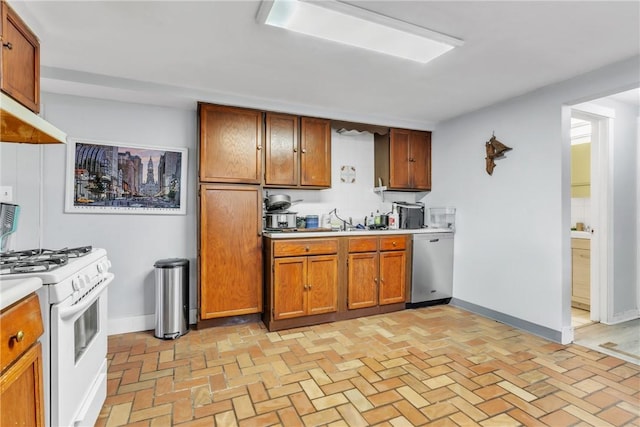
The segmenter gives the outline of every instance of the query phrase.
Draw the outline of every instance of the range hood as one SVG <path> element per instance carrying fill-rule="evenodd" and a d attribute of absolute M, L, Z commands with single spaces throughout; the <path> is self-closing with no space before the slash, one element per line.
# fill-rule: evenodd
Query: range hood
<path fill-rule="evenodd" d="M 0 135 L 0 142 L 27 143 L 39 144 L 56 143 L 66 143 L 67 135 L 63 132 L 42 118 L 20 104 L 4 93 L 0 92 L 0 118 L 1 122 Z"/>

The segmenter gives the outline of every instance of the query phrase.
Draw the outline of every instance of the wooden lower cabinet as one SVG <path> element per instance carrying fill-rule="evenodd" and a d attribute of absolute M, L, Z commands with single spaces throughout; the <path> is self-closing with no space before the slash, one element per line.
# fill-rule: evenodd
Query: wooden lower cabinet
<path fill-rule="evenodd" d="M 0 376 L 0 426 L 44 426 L 43 362 L 41 345 L 37 340 L 43 332 L 43 327 L 38 299 L 35 293 L 31 295 L 4 310 L 0 315 L 2 341 L 0 349 L 0 362 L 2 366 L 2 372 Z"/>
<path fill-rule="evenodd" d="M 33 346 L 6 371 L 0 378 L 0 415 L 0 426 L 44 426 L 44 406 L 42 368 L 43 369 L 41 345 L 39 342 Z"/>
<path fill-rule="evenodd" d="M 406 250 L 407 245 L 405 236 L 390 236 L 381 238 L 360 237 L 349 238 L 347 305 L 348 309 L 357 309 L 397 303 L 405 303 L 407 261 Z M 375 252 L 361 252 L 373 250 Z"/>
<path fill-rule="evenodd" d="M 382 305 L 397 303 L 401 303 L 405 301 L 406 278 L 406 252 L 404 250 L 392 252 L 380 252 L 380 273 L 379 304 Z"/>
<path fill-rule="evenodd" d="M 355 309 L 373 307 L 378 304 L 378 282 L 379 258 L 377 252 L 371 253 L 361 253 L 349 254 L 348 259 L 348 278 L 347 305 L 349 309 Z"/>
<path fill-rule="evenodd" d="M 273 316 L 275 320 L 333 312 L 337 311 L 337 272 L 338 260 L 337 255 L 277 258 L 274 262 L 274 280 Z"/>
<path fill-rule="evenodd" d="M 572 306 L 577 308 L 589 310 L 590 308 L 590 239 L 571 239 L 572 245 Z"/>
<path fill-rule="evenodd" d="M 257 186 L 230 185 L 224 184 L 203 184 L 200 188 L 199 300 L 199 321 L 217 318 L 260 313 L 263 307 L 262 292 L 263 285 L 262 240 L 261 232 L 262 228 L 262 200 L 261 189 Z"/>
<path fill-rule="evenodd" d="M 338 282 L 338 239 L 293 239 L 275 241 L 265 245 L 270 273 L 267 273 L 267 309 L 264 316 L 267 324 L 278 321 L 337 312 Z"/>
<path fill-rule="evenodd" d="M 265 309 L 262 317 L 268 329 L 272 331 L 400 310 L 405 308 L 406 289 L 410 267 L 408 263 L 410 250 L 409 235 L 379 237 L 295 238 L 278 239 L 266 238 L 264 244 L 265 270 Z"/>

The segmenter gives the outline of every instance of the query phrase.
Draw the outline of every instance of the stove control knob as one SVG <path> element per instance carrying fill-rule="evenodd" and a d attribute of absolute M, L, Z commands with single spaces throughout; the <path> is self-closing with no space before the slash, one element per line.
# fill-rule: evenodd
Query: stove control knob
<path fill-rule="evenodd" d="M 103 273 L 105 270 L 105 268 L 102 262 L 101 262 L 97 264 L 97 270 L 99 273 Z"/>
<path fill-rule="evenodd" d="M 82 276 L 82 279 L 84 283 L 84 286 L 87 287 L 90 285 L 91 281 L 91 279 L 89 275 L 86 274 Z"/>
<path fill-rule="evenodd" d="M 80 278 L 76 278 L 72 280 L 72 286 L 75 291 L 79 291 L 80 290 L 82 286 L 81 287 L 81 282 Z"/>

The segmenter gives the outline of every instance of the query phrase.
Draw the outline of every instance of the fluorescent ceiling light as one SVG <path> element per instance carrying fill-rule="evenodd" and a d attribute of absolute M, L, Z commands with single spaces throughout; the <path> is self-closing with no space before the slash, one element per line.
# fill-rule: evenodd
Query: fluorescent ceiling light
<path fill-rule="evenodd" d="M 426 63 L 454 48 L 462 45 L 463 41 L 434 31 L 334 0 L 309 1 L 305 0 L 263 0 L 258 11 L 257 19 L 259 23 L 282 28 L 308 35 L 422 63 Z"/>

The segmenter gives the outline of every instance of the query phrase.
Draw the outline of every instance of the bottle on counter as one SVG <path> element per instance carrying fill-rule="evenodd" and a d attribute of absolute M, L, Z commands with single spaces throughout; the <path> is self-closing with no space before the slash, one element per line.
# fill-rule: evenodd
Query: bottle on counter
<path fill-rule="evenodd" d="M 366 223 L 369 227 L 370 228 L 374 227 L 374 216 L 372 211 Z"/>
<path fill-rule="evenodd" d="M 392 206 L 392 210 L 388 218 L 388 225 L 389 229 L 398 229 L 398 224 L 399 218 L 398 214 L 395 209 L 395 206 Z"/>

